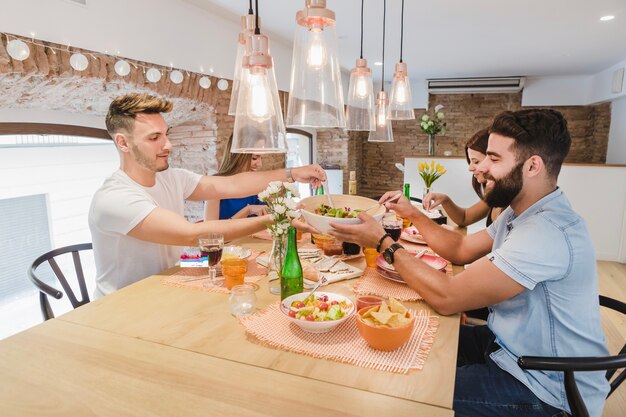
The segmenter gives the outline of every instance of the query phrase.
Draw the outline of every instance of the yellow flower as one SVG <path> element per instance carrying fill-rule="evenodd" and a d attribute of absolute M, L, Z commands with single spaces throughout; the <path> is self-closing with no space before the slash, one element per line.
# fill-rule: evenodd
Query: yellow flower
<path fill-rule="evenodd" d="M 439 164 L 437 164 L 436 168 L 438 172 L 442 174 L 445 173 L 445 170 L 443 166 Z"/>

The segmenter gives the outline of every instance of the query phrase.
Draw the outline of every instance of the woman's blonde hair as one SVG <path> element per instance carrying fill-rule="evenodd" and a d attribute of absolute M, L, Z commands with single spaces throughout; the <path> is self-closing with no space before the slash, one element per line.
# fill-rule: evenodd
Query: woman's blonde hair
<path fill-rule="evenodd" d="M 253 154 L 241 153 L 232 153 L 231 150 L 233 138 L 232 133 L 228 140 L 222 161 L 218 171 L 215 175 L 220 176 L 228 176 L 237 174 L 237 173 L 249 171 L 251 166 L 251 162 Z"/>

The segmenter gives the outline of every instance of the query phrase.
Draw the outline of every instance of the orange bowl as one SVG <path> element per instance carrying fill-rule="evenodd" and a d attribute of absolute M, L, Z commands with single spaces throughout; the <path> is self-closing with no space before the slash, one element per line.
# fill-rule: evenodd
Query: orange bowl
<path fill-rule="evenodd" d="M 357 326 L 360 334 L 371 347 L 378 350 L 387 351 L 391 351 L 399 348 L 408 341 L 412 333 L 415 321 L 413 316 L 408 311 L 405 316 L 412 320 L 405 325 L 400 327 L 392 328 L 381 326 L 372 326 L 363 321 L 362 317 L 370 308 L 377 312 L 380 306 L 369 307 L 359 309 L 357 316 Z"/>

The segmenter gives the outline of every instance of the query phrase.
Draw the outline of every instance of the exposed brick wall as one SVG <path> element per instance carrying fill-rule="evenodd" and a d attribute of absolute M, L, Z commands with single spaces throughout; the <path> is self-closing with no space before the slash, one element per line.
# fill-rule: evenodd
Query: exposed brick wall
<path fill-rule="evenodd" d="M 429 102 L 430 109 L 439 104 L 444 105 L 445 119 L 447 123 L 447 134 L 437 136 L 436 155 L 442 155 L 448 150 L 452 156 L 463 156 L 465 141 L 478 130 L 489 126 L 495 115 L 506 110 L 516 111 L 521 109 L 521 93 L 516 94 L 475 94 L 431 95 Z M 393 166 L 395 162 L 402 162 L 405 156 L 427 155 L 427 136 L 419 131 L 419 119 L 425 112 L 417 110 L 415 121 L 393 121 L 394 144 L 367 143 L 367 134 L 358 134 L 362 139 L 362 172 L 360 176 L 360 194 L 367 196 L 375 196 L 391 189 L 401 189 L 403 175 Z M 604 163 L 606 159 L 611 112 L 609 103 L 596 105 L 582 106 L 556 106 L 550 107 L 563 113 L 568 123 L 572 139 L 572 146 L 566 162 L 579 163 Z"/>

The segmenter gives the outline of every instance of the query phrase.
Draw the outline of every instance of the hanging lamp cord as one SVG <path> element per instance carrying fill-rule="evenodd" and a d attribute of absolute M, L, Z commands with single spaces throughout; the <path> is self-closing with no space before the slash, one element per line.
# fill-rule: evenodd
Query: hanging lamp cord
<path fill-rule="evenodd" d="M 258 0 L 255 0 L 255 29 L 254 34 L 256 35 L 260 35 L 259 20 L 259 13 Z"/>
<path fill-rule="evenodd" d="M 361 11 L 361 24 L 360 43 L 360 59 L 363 59 L 363 28 L 364 4 L 364 0 L 362 0 Z"/>
<path fill-rule="evenodd" d="M 252 0 L 249 0 L 249 6 L 248 15 L 253 15 L 254 13 L 252 2 Z"/>
<path fill-rule="evenodd" d="M 404 62 L 403 61 L 402 57 L 403 53 L 403 37 L 404 17 L 404 0 L 402 0 L 401 17 L 401 34 L 400 53 L 400 63 Z"/>
<path fill-rule="evenodd" d="M 382 47 L 383 45 L 382 52 L 382 74 L 381 87 L 381 91 L 384 91 L 384 87 L 385 75 L 384 77 L 385 69 L 385 37 L 386 15 L 386 0 L 384 0 L 383 21 L 383 38 Z"/>

